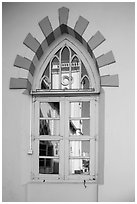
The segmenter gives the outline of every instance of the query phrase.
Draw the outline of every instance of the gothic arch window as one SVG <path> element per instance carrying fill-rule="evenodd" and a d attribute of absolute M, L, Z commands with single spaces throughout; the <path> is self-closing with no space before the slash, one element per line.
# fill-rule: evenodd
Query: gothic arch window
<path fill-rule="evenodd" d="M 14 66 L 27 70 L 28 74 L 27 78 L 11 78 L 10 83 L 10 89 L 25 89 L 24 93 L 32 96 L 32 129 L 30 137 L 30 147 L 28 154 L 32 156 L 32 170 L 31 179 L 35 181 L 44 181 L 69 182 L 73 181 L 80 182 L 88 181 L 93 182 L 97 182 L 98 164 L 98 142 L 97 138 L 99 134 L 98 129 L 98 103 L 101 91 L 101 86 L 113 87 L 117 87 L 119 84 L 117 75 L 108 75 L 100 76 L 99 68 L 104 67 L 115 62 L 112 51 L 97 57 L 95 57 L 93 52 L 105 39 L 103 35 L 98 31 L 86 42 L 82 36 L 88 25 L 88 21 L 80 16 L 73 29 L 67 25 L 69 9 L 63 7 L 59 9 L 59 26 L 53 31 L 51 24 L 47 16 L 38 23 L 45 37 L 41 44 L 29 33 L 26 37 L 23 43 L 35 53 L 32 61 L 19 55 L 15 58 Z"/>
<path fill-rule="evenodd" d="M 100 77 L 95 65 L 94 61 L 85 50 L 83 46 L 81 46 L 73 39 L 69 36 L 63 36 L 61 39 L 54 43 L 54 45 L 47 53 L 40 64 L 37 70 L 37 72 L 32 86 L 32 90 L 33 94 L 37 89 L 37 92 L 41 90 L 46 92 L 56 90 L 68 90 L 75 91 L 77 90 L 82 91 L 82 90 L 86 91 L 90 91 L 96 93 L 100 92 Z"/>
<path fill-rule="evenodd" d="M 35 135 L 32 145 L 35 152 L 32 156 L 33 160 L 33 171 L 32 179 L 36 181 L 41 180 L 53 181 L 55 180 L 60 182 L 67 181 L 82 181 L 86 180 L 90 182 L 95 182 L 96 178 L 96 163 L 97 145 L 95 137 L 97 133 L 96 123 L 98 107 L 98 95 L 92 95 L 98 88 L 96 78 L 92 69 L 94 65 L 92 60 L 88 62 L 87 57 L 82 53 L 82 49 L 78 48 L 78 46 L 74 46 L 74 42 L 67 38 L 65 38 L 51 49 L 45 56 L 39 68 L 33 88 L 33 99 L 34 103 L 33 110 L 33 135 Z"/>
<path fill-rule="evenodd" d="M 91 88 L 89 79 L 88 74 L 84 65 L 76 53 L 69 47 L 65 45 L 53 56 L 45 69 L 41 79 L 40 82 L 40 88 L 43 89 L 87 89 Z M 83 75 L 85 71 L 86 75 L 83 76 Z"/>

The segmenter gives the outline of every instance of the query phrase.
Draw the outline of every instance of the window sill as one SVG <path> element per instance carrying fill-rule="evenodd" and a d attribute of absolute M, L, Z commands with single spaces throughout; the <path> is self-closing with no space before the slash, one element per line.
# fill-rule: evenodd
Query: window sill
<path fill-rule="evenodd" d="M 89 88 L 91 89 L 84 89 L 86 90 L 80 89 L 69 89 L 63 90 L 65 89 L 60 90 L 62 89 L 47 90 L 43 90 L 37 89 L 38 90 L 33 90 L 31 93 L 34 97 L 35 95 L 40 96 L 57 96 L 55 95 L 59 96 L 58 95 L 62 96 L 66 95 L 67 96 L 74 96 L 72 95 L 76 96 L 75 94 L 79 95 L 77 96 L 82 95 L 89 95 L 94 94 L 98 94 L 100 93 L 96 92 L 94 88 Z"/>
<path fill-rule="evenodd" d="M 98 182 L 95 180 L 60 180 L 62 179 L 58 180 L 53 180 L 39 179 L 35 179 L 29 182 L 29 183 L 33 184 L 31 183 L 36 183 L 51 184 L 81 184 L 79 183 L 84 184 L 84 183 L 87 184 L 85 183 L 91 184 L 95 184 Z"/>

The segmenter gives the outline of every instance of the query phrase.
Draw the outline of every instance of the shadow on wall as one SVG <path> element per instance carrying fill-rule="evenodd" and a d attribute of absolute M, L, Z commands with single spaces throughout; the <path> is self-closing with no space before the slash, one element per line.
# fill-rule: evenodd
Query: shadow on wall
<path fill-rule="evenodd" d="M 98 146 L 98 183 L 99 185 L 103 185 L 104 183 L 104 159 L 105 143 L 105 128 L 104 130 L 105 124 L 105 93 L 103 88 L 101 88 L 101 91 L 99 101 L 99 129 Z"/>

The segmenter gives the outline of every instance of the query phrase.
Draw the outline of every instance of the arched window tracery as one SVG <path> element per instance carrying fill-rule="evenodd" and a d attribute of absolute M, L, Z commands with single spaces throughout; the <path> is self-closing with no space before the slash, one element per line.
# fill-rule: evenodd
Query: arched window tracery
<path fill-rule="evenodd" d="M 66 89 L 87 89 L 92 88 L 91 86 L 90 79 L 85 66 L 84 64 L 76 52 L 71 48 L 67 45 L 66 44 L 54 54 L 47 65 L 44 71 L 40 81 L 40 89 L 52 90 L 61 89 L 61 90 Z M 84 77 L 83 79 L 83 76 L 87 76 L 86 78 Z"/>

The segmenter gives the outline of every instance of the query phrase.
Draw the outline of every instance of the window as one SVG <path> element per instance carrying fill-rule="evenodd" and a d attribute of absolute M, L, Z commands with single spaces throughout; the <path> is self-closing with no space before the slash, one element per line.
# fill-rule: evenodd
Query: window
<path fill-rule="evenodd" d="M 96 106 L 95 97 L 51 97 L 47 98 L 43 97 L 36 97 L 34 102 L 35 116 L 35 135 L 37 135 L 34 139 L 33 144 L 35 147 L 34 167 L 34 171 L 35 179 L 47 179 L 51 180 L 55 179 L 66 180 L 85 180 L 83 179 L 91 180 L 95 180 L 96 162 L 96 151 L 95 128 L 95 116 Z"/>
<path fill-rule="evenodd" d="M 79 55 L 70 45 L 71 44 L 65 41 L 53 54 L 48 57 L 42 65 L 38 79 L 38 85 L 32 93 L 33 97 L 33 110 L 32 131 L 32 144 L 33 152 L 32 159 L 33 157 L 32 166 L 32 180 L 36 181 L 63 182 L 70 182 L 74 181 L 76 182 L 90 181 L 95 182 L 97 170 L 97 143 L 96 139 L 97 131 L 98 94 L 92 94 L 95 90 L 95 76 L 92 75 L 92 70 L 88 68 L 88 64 L 86 60 Z M 79 94 L 82 90 L 82 94 Z"/>
<path fill-rule="evenodd" d="M 87 89 L 92 88 L 92 85 L 90 83 L 88 74 L 84 65 L 82 61 L 79 57 L 70 47 L 65 45 L 65 46 L 60 49 L 54 55 L 51 59 L 46 68 L 41 78 L 40 83 L 40 89 L 44 89 L 48 90 L 55 89 Z"/>

